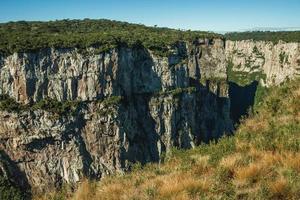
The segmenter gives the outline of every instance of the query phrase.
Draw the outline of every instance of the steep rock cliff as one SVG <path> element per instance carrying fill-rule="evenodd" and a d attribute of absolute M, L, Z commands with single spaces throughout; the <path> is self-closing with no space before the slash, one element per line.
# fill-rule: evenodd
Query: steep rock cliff
<path fill-rule="evenodd" d="M 180 43 L 170 48 L 172 53 L 169 57 L 162 57 L 156 56 L 150 51 L 142 47 L 130 48 L 118 48 L 105 53 L 96 54 L 94 49 L 88 49 L 87 55 L 81 54 L 79 50 L 75 49 L 45 49 L 35 53 L 15 53 L 10 56 L 0 58 L 0 94 L 7 94 L 20 102 L 26 103 L 38 101 L 46 97 L 49 97 L 60 101 L 69 100 L 94 100 L 113 95 L 120 95 L 129 96 L 136 93 L 147 93 L 163 91 L 180 87 L 188 87 L 190 78 L 197 79 L 203 78 L 218 77 L 226 79 L 226 70 L 224 50 L 224 41 L 216 39 L 210 47 L 205 47 L 209 41 L 198 41 L 196 45 Z"/>
<path fill-rule="evenodd" d="M 0 94 L 9 96 L 22 104 L 26 104 L 27 108 L 13 112 L 1 111 L 0 130 L 0 146 L 2 151 L 15 165 L 14 170 L 23 174 L 17 180 L 20 184 L 25 183 L 39 190 L 47 187 L 60 185 L 65 182 L 70 183 L 75 183 L 82 177 L 100 178 L 111 173 L 124 171 L 130 167 L 131 163 L 138 162 L 144 163 L 152 161 L 159 161 L 162 154 L 173 147 L 188 148 L 221 136 L 232 131 L 232 123 L 230 117 L 230 103 L 228 96 L 224 41 L 217 39 L 213 40 L 199 40 L 192 43 L 181 42 L 169 48 L 172 53 L 169 57 L 159 57 L 143 47 L 128 48 L 122 47 L 98 54 L 92 49 L 88 49 L 86 54 L 82 54 L 78 49 L 46 49 L 33 53 L 15 53 L 9 56 L 0 58 Z M 78 106 L 74 112 L 61 115 L 42 109 L 30 109 L 41 100 L 46 98 L 50 98 L 59 101 L 79 101 Z"/>
<path fill-rule="evenodd" d="M 249 40 L 233 41 L 227 40 L 225 50 L 227 66 L 227 70 L 229 85 L 229 94 L 231 102 L 231 117 L 235 123 L 239 122 L 240 117 L 246 115 L 251 107 L 256 107 L 261 101 L 263 95 L 270 86 L 278 85 L 287 80 L 293 79 L 300 76 L 300 43 L 287 43 L 279 40 L 277 43 L 268 41 L 257 41 Z"/>
<path fill-rule="evenodd" d="M 227 41 L 225 45 L 222 39 L 204 39 L 192 43 L 180 42 L 168 48 L 171 53 L 168 57 L 157 56 L 151 51 L 141 46 L 116 48 L 103 53 L 97 53 L 96 49 L 91 48 L 84 51 L 73 48 L 67 49 L 53 49 L 49 48 L 29 53 L 17 53 L 7 56 L 0 56 L 0 94 L 8 96 L 23 105 L 17 110 L 11 111 L 1 105 L 0 120 L 0 176 L 4 176 L 21 187 L 42 190 L 46 187 L 55 187 L 65 183 L 75 183 L 85 176 L 92 178 L 100 178 L 108 174 L 119 172 L 129 169 L 132 163 L 139 162 L 143 163 L 159 161 L 163 153 L 174 147 L 183 148 L 191 148 L 202 142 L 207 142 L 233 130 L 232 119 L 237 122 L 240 116 L 245 114 L 254 101 L 257 85 L 268 87 L 299 76 L 300 54 L 298 43 L 280 43 L 245 41 Z M 51 99 L 58 102 L 77 102 L 74 111 L 67 113 L 59 113 L 36 106 L 44 99 Z M 248 104 L 241 105 L 242 101 Z"/>
<path fill-rule="evenodd" d="M 231 81 L 244 85 L 248 84 L 255 80 L 259 81 L 264 86 L 268 87 L 273 85 L 277 85 L 288 79 L 292 79 L 300 75 L 300 43 L 288 43 L 281 41 L 277 43 L 262 41 L 243 40 L 245 41 L 226 41 L 226 59 L 228 63 L 228 74 Z"/>

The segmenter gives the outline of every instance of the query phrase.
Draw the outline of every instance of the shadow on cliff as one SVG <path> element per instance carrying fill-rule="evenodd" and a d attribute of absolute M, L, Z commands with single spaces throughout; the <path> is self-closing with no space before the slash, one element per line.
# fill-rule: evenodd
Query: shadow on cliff
<path fill-rule="evenodd" d="M 221 95 L 221 82 L 214 83 L 207 79 L 205 84 L 203 84 L 196 80 L 197 79 L 190 78 L 190 85 L 197 88 L 197 106 L 198 114 L 196 118 L 198 124 L 198 128 L 195 132 L 195 137 L 196 145 L 203 143 L 210 143 L 211 141 L 215 141 L 225 135 L 231 135 L 233 132 L 233 125 L 232 121 L 230 117 L 230 101 L 228 97 Z M 212 85 L 216 87 L 216 91 L 211 91 Z"/>
<path fill-rule="evenodd" d="M 31 192 L 31 187 L 26 176 L 24 172 L 23 173 L 19 167 L 18 168 L 17 162 L 13 161 L 6 153 L 5 151 L 1 150 L 0 151 L 0 176 L 7 178 L 8 183 L 1 181 L 0 186 L 1 187 L 14 187 L 16 190 L 21 192 L 22 198 L 24 200 L 33 198 L 32 197 Z M 8 196 L 11 198 L 17 198 L 14 196 L 19 194 L 8 194 L 13 196 Z M 6 184 L 4 185 L 1 186 L 1 184 Z M 5 192 L 7 191 L 2 191 Z"/>
<path fill-rule="evenodd" d="M 244 86 L 241 86 L 233 82 L 229 82 L 229 95 L 231 103 L 231 105 L 230 114 L 232 119 L 235 124 L 238 124 L 242 116 L 247 116 L 248 114 L 249 109 L 254 105 L 255 100 L 255 96 L 258 84 L 258 81 L 254 81 L 248 85 Z"/>
<path fill-rule="evenodd" d="M 121 116 L 120 125 L 122 133 L 120 133 L 121 140 L 127 140 L 129 145 L 125 148 L 122 144 L 120 155 L 122 168 L 127 168 L 125 161 L 132 163 L 140 162 L 142 164 L 149 162 L 158 162 L 160 157 L 159 153 L 160 151 L 157 146 L 160 137 L 155 130 L 155 122 L 150 113 L 149 104 L 152 94 L 152 89 L 159 91 L 161 90 L 161 83 L 160 78 L 153 69 L 154 63 L 153 59 L 148 50 L 141 45 L 138 45 L 133 48 L 132 54 L 133 58 L 132 68 L 128 66 L 121 66 L 125 63 L 119 63 L 119 66 L 124 69 L 118 71 L 117 77 L 125 84 L 119 85 L 119 94 L 124 97 L 122 105 L 123 109 L 119 109 L 119 116 Z M 165 151 L 165 147 L 161 146 L 162 150 Z M 124 72 L 125 67 L 128 71 Z M 121 51 L 122 47 L 118 50 Z"/>
<path fill-rule="evenodd" d="M 83 167 L 82 172 L 84 177 L 88 177 L 92 179 L 96 179 L 100 176 L 97 174 L 92 173 L 91 166 L 93 162 L 92 156 L 91 155 L 87 148 L 86 140 L 83 138 L 82 131 L 86 124 L 86 119 L 85 121 L 84 117 L 82 113 L 77 116 L 77 120 L 70 124 L 66 128 L 67 132 L 63 133 L 62 137 L 63 141 L 67 142 L 67 143 L 71 141 L 74 136 L 75 136 L 77 145 L 78 145 L 79 151 L 82 158 Z M 74 131 L 74 127 L 77 127 L 77 131 L 76 128 Z M 63 183 L 58 183 L 61 184 Z"/>
<path fill-rule="evenodd" d="M 161 78 L 156 73 L 153 69 L 154 63 L 153 59 L 149 52 L 144 47 L 137 47 L 133 56 L 135 59 L 130 76 L 130 89 L 120 87 L 120 95 L 124 96 L 124 100 L 123 104 L 125 112 L 130 112 L 119 121 L 123 131 L 121 138 L 123 141 L 125 136 L 128 141 L 126 148 L 122 146 L 121 155 L 122 166 L 125 167 L 125 160 L 133 163 L 138 162 L 144 164 L 148 162 L 159 162 L 162 152 L 166 152 L 167 144 L 162 141 L 167 141 L 166 137 L 170 137 L 171 142 L 171 146 L 187 149 L 193 147 L 192 142 L 197 145 L 203 142 L 207 143 L 211 141 L 219 138 L 225 134 L 230 134 L 234 128 L 230 119 L 229 112 L 230 103 L 229 98 L 220 95 L 220 84 L 218 83 L 216 92 L 210 91 L 209 81 L 204 85 L 200 84 L 200 69 L 195 73 L 199 76 L 194 79 L 191 78 L 188 85 L 196 88 L 195 108 L 192 108 L 193 114 L 192 121 L 185 122 L 191 118 L 188 117 L 183 120 L 178 118 L 179 112 L 176 111 L 172 114 L 171 119 L 175 129 L 171 131 L 171 136 L 166 135 L 166 129 L 164 120 L 160 119 L 159 126 L 151 114 L 149 104 L 154 92 L 160 92 L 162 88 Z M 173 76 L 187 72 L 179 67 L 170 69 L 175 70 Z M 128 80 L 128 74 L 126 79 L 121 77 L 122 73 L 118 72 L 119 79 L 124 80 Z M 192 137 L 187 130 L 182 130 L 186 128 L 191 129 Z M 182 80 L 176 80 L 180 86 Z M 161 130 L 157 133 L 157 125 Z M 150 89 L 151 85 L 155 88 Z M 188 77 L 188 74 L 183 75 Z M 130 132 L 131 129 L 134 133 Z"/>

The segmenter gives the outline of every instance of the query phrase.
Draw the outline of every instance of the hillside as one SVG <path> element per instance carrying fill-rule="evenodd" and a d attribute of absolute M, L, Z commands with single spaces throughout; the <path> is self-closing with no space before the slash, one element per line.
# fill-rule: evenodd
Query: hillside
<path fill-rule="evenodd" d="M 271 88 L 258 108 L 257 112 L 242 121 L 234 136 L 224 137 L 216 143 L 204 144 L 191 150 L 178 150 L 174 149 L 166 156 L 161 164 L 149 164 L 143 166 L 136 164 L 132 172 L 122 175 L 107 177 L 101 182 L 94 182 L 84 181 L 79 187 L 75 194 L 70 195 L 67 188 L 60 193 L 46 195 L 41 199 L 50 199 L 54 197 L 64 199 L 68 196 L 72 199 L 143 199 L 300 199 L 300 193 L 300 99 L 300 93 L 299 80 L 276 87 Z"/>
<path fill-rule="evenodd" d="M 106 51 L 117 46 L 137 46 L 142 45 L 154 51 L 160 55 L 164 55 L 168 53 L 168 46 L 173 45 L 179 41 L 193 41 L 198 38 L 222 38 L 222 36 L 214 33 L 199 31 L 184 31 L 167 28 L 149 27 L 142 25 L 102 19 L 98 20 L 87 19 L 83 20 L 63 20 L 44 22 L 31 22 L 23 21 L 6 23 L 0 24 L 0 52 L 7 54 L 11 54 L 15 52 L 22 52 L 35 51 L 41 49 L 50 47 L 63 48 L 78 48 L 82 50 L 91 47 L 97 48 L 99 52 Z"/>
<path fill-rule="evenodd" d="M 248 40 L 261 41 L 271 41 L 275 43 L 278 43 L 281 39 L 281 41 L 290 42 L 300 42 L 300 31 L 280 31 L 276 32 L 268 31 L 250 31 L 246 32 L 233 32 L 225 34 L 226 39 L 234 41 Z"/>

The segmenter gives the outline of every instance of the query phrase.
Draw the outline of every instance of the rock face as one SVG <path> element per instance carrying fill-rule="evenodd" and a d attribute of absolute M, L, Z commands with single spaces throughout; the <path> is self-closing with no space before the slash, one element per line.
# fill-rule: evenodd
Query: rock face
<path fill-rule="evenodd" d="M 228 80 L 243 85 L 249 84 L 255 80 L 266 86 L 280 83 L 289 78 L 293 78 L 299 75 L 300 58 L 299 43 L 282 43 L 274 44 L 267 42 L 239 41 L 235 42 L 217 39 L 211 40 L 206 39 L 188 43 L 180 42 L 170 48 L 171 54 L 167 57 L 156 56 L 149 50 L 142 47 L 128 48 L 120 47 L 105 53 L 97 53 L 91 48 L 84 54 L 76 49 L 46 49 L 33 53 L 16 53 L 6 57 L 0 55 L 0 95 L 7 95 L 28 108 L 8 113 L 5 109 L 0 111 L 0 176 L 5 176 L 25 188 L 29 186 L 38 190 L 48 187 L 54 187 L 64 183 L 75 183 L 85 176 L 98 179 L 108 174 L 128 170 L 133 162 L 158 162 L 162 154 L 174 147 L 183 148 L 192 148 L 202 142 L 207 142 L 233 130 L 232 120 L 230 116 L 230 101 L 228 92 L 229 88 Z M 74 112 L 60 114 L 44 109 L 30 109 L 46 97 L 59 102 L 79 102 Z M 243 95 L 248 93 L 237 84 L 230 92 L 241 91 Z M 236 98 L 236 105 L 240 105 L 240 94 L 233 94 Z M 257 83 L 254 88 L 249 88 L 254 96 Z M 247 104 L 244 110 L 235 109 L 242 113 L 249 108 Z M 238 116 L 234 116 L 234 121 L 238 121 Z M 253 99 L 246 98 L 250 103 Z"/>
<path fill-rule="evenodd" d="M 159 58 L 146 49 L 142 48 L 131 49 L 127 48 L 114 49 L 107 53 L 98 54 L 94 54 L 92 49 L 90 49 L 90 55 L 82 55 L 75 49 L 48 49 L 42 50 L 36 53 L 16 53 L 10 56 L 0 59 L 0 94 L 7 94 L 20 102 L 26 103 L 33 102 L 49 97 L 60 101 L 69 100 L 94 100 L 113 95 L 130 96 L 137 93 L 149 93 L 163 91 L 180 87 L 189 87 L 190 77 L 196 80 L 201 78 L 218 77 L 226 79 L 226 67 L 224 51 L 224 42 L 221 40 L 216 40 L 213 45 L 206 46 L 201 44 L 195 45 L 189 45 L 184 43 L 180 43 L 172 48 L 173 54 L 168 57 Z"/>
<path fill-rule="evenodd" d="M 292 79 L 300 75 L 300 43 L 287 43 L 280 41 L 276 44 L 271 42 L 261 41 L 256 41 L 246 40 L 244 41 L 226 41 L 226 59 L 229 64 L 229 76 L 231 75 L 232 80 L 242 84 L 247 84 L 254 80 L 260 81 L 262 85 L 268 87 L 272 85 L 277 85 L 283 82 L 288 79 Z"/>
<path fill-rule="evenodd" d="M 75 183 L 84 176 L 95 178 L 101 178 L 107 174 L 124 171 L 129 168 L 131 163 L 138 162 L 144 163 L 159 160 L 163 152 L 168 152 L 172 147 L 189 148 L 232 131 L 233 127 L 230 117 L 230 103 L 228 96 L 224 40 L 200 40 L 193 43 L 179 43 L 171 48 L 172 54 L 168 57 L 159 57 L 143 47 L 114 49 L 107 53 L 96 54 L 93 49 L 89 49 L 87 56 L 74 49 L 45 49 L 35 53 L 16 53 L 10 56 L 0 58 L 0 94 L 6 94 L 22 104 L 34 104 L 45 98 L 50 98 L 58 101 L 73 100 L 81 102 L 74 113 L 60 115 L 41 109 L 26 109 L 14 112 L 0 111 L 0 150 L 16 165 L 9 171 L 1 170 L 8 175 L 13 170 L 24 174 L 16 180 L 21 183 L 27 183 L 34 188 L 41 190 L 46 187 L 57 186 L 64 182 Z M 116 101 L 116 96 L 122 97 Z"/>

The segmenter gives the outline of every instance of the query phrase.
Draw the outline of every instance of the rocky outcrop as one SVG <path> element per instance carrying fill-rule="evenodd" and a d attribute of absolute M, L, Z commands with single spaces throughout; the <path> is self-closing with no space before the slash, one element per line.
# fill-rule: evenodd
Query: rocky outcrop
<path fill-rule="evenodd" d="M 234 82 L 240 83 L 242 85 L 248 84 L 254 80 L 260 81 L 261 84 L 268 87 L 272 85 L 277 85 L 283 82 L 288 79 L 292 79 L 300 75 L 300 43 L 288 43 L 281 41 L 277 43 L 262 41 L 258 41 L 246 40 L 244 41 L 226 41 L 226 59 L 228 63 L 229 79 Z"/>
<path fill-rule="evenodd" d="M 280 84 L 287 80 L 294 79 L 300 76 L 300 43 L 288 43 L 281 41 L 277 43 L 262 41 L 245 40 L 243 41 L 229 41 L 227 41 L 225 50 L 227 66 L 227 70 L 229 85 L 229 95 L 231 103 L 231 117 L 234 123 L 238 123 L 241 117 L 248 114 L 250 108 L 256 107 L 262 99 L 262 94 L 264 94 L 267 87 Z"/>
<path fill-rule="evenodd" d="M 108 174 L 126 171 L 134 162 L 158 162 L 162 154 L 174 147 L 183 148 L 192 148 L 203 142 L 207 142 L 233 130 L 232 119 L 237 122 L 241 114 L 245 114 L 250 104 L 253 104 L 257 85 L 269 86 L 299 76 L 299 43 L 279 43 L 244 41 L 224 41 L 220 39 L 209 40 L 205 39 L 191 43 L 179 42 L 168 50 L 172 53 L 167 57 L 161 57 L 139 45 L 133 48 L 121 47 L 99 54 L 92 48 L 85 51 L 74 49 L 44 49 L 37 52 L 25 53 L 15 53 L 9 56 L 0 56 L 0 94 L 8 96 L 23 105 L 13 112 L 0 105 L 3 110 L 0 111 L 0 175 L 14 181 L 24 188 L 31 187 L 38 190 L 48 187 L 55 187 L 65 183 L 73 184 L 85 176 L 99 179 Z M 76 102 L 76 108 L 71 112 L 58 113 L 39 106 L 41 101 L 49 98 L 62 103 Z M 230 107 L 229 91 L 234 107 Z M 248 103 L 241 107 L 241 101 Z M 228 80 L 235 83 L 228 84 Z"/>
<path fill-rule="evenodd" d="M 0 111 L 0 148 L 16 165 L 15 170 L 25 173 L 22 180 L 38 190 L 64 183 L 75 183 L 84 176 L 92 178 L 100 178 L 108 174 L 125 171 L 135 162 L 145 163 L 152 161 L 159 161 L 162 153 L 167 152 L 173 147 L 190 148 L 221 136 L 232 131 L 232 123 L 230 117 L 230 102 L 228 98 L 228 85 L 226 81 L 226 69 L 224 40 L 200 40 L 193 43 L 179 43 L 170 48 L 171 55 L 167 57 L 160 57 L 155 55 L 150 51 L 142 47 L 129 48 L 121 47 L 105 53 L 98 54 L 92 49 L 88 49 L 86 54 L 82 54 L 78 49 L 45 49 L 35 53 L 17 53 L 0 59 L 0 94 L 8 95 L 20 103 L 29 105 L 25 109 L 14 112 Z M 50 98 L 59 101 L 79 101 L 78 106 L 74 112 L 59 115 L 42 109 L 29 109 L 41 100 L 46 98 Z"/>
<path fill-rule="evenodd" d="M 168 58 L 155 56 L 151 51 L 143 48 L 122 48 L 114 49 L 109 52 L 96 54 L 92 48 L 88 50 L 87 55 L 81 54 L 79 50 L 75 49 L 45 49 L 35 53 L 15 53 L 10 56 L 0 58 L 0 94 L 7 94 L 20 102 L 26 103 L 38 101 L 47 97 L 61 101 L 68 100 L 94 100 L 113 95 L 121 95 L 128 96 L 138 93 L 147 93 L 163 91 L 180 87 L 188 87 L 190 78 L 199 79 L 201 74 L 202 78 L 217 77 L 226 78 L 226 69 L 224 51 L 224 42 L 221 40 L 215 40 L 213 45 L 207 46 L 199 40 L 197 45 L 181 43 L 175 46 L 170 50 L 172 53 Z"/>

